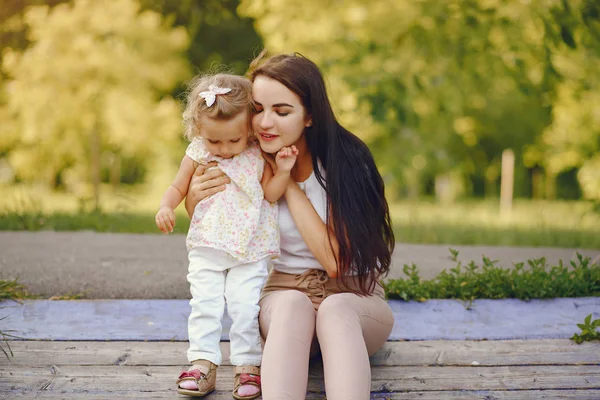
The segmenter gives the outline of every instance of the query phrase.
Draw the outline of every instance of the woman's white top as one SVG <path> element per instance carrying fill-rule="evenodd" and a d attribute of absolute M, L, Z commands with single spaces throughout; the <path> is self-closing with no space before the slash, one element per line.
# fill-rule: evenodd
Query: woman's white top
<path fill-rule="evenodd" d="M 287 202 L 283 196 L 279 202 L 280 256 L 272 260 L 273 267 L 278 271 L 293 274 L 300 274 L 310 269 L 315 269 L 324 270 L 323 266 L 318 262 L 309 249 L 299 232 L 288 207 Z M 325 222 L 327 206 L 326 192 L 319 183 L 313 171 L 307 180 L 303 182 L 298 182 L 299 187 L 303 190 L 314 208 L 321 219 Z M 325 176 L 325 172 L 321 169 L 322 176 Z"/>

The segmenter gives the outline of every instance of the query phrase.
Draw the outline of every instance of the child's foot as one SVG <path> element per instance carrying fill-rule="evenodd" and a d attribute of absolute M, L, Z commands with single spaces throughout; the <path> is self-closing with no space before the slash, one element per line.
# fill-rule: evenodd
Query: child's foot
<path fill-rule="evenodd" d="M 261 387 L 260 368 L 252 366 L 244 366 L 242 367 L 234 367 L 234 375 L 235 373 L 233 395 L 234 399 L 243 400 L 250 400 L 259 397 L 261 393 Z"/>
<path fill-rule="evenodd" d="M 247 384 L 243 384 L 239 387 L 237 392 L 239 396 L 245 397 L 249 396 L 253 396 L 257 394 L 261 391 L 259 387 L 253 385 Z M 255 375 L 249 374 L 250 377 L 257 377 L 257 375 Z"/>
<path fill-rule="evenodd" d="M 190 390 L 197 390 L 198 388 L 196 381 L 191 380 L 187 380 L 179 383 L 179 388 Z"/>
<path fill-rule="evenodd" d="M 178 391 L 180 394 L 184 394 L 192 396 L 203 396 L 213 391 L 216 385 L 216 365 L 209 362 L 206 362 L 202 364 L 193 364 L 188 370 L 181 373 L 177 381 Z"/>

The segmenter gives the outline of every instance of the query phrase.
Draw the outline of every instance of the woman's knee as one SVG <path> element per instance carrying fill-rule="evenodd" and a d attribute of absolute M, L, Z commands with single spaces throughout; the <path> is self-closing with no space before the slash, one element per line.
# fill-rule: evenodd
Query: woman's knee
<path fill-rule="evenodd" d="M 324 319 L 336 318 L 336 316 L 342 316 L 345 318 L 353 315 L 357 315 L 354 304 L 357 295 L 350 293 L 341 293 L 339 294 L 331 295 L 324 300 L 319 307 L 317 318 Z"/>
<path fill-rule="evenodd" d="M 295 290 L 290 290 L 273 293 L 261 301 L 261 311 L 259 317 L 259 325 L 263 339 L 265 339 L 271 334 L 274 329 L 278 332 L 287 332 L 286 335 L 312 336 L 315 325 L 315 313 L 313 305 L 309 298 L 304 294 Z"/>
<path fill-rule="evenodd" d="M 273 313 L 277 313 L 282 312 L 288 314 L 302 314 L 307 313 L 314 314 L 314 309 L 313 304 L 308 296 L 301 292 L 296 290 L 289 290 L 278 293 L 276 300 L 272 306 Z"/>
<path fill-rule="evenodd" d="M 360 326 L 360 320 L 359 316 L 352 306 L 352 299 L 355 295 L 348 293 L 343 293 L 330 296 L 323 301 L 319 307 L 316 320 L 317 330 L 322 329 L 332 330 L 345 329 L 352 325 Z"/>

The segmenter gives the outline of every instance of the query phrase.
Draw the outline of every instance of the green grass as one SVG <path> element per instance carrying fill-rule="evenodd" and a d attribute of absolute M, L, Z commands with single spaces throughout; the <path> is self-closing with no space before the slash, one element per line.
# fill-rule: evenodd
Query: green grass
<path fill-rule="evenodd" d="M 497 299 L 512 298 L 524 300 L 554 298 L 600 296 L 600 265 L 591 263 L 591 259 L 577 254 L 577 261 L 571 261 L 570 265 L 563 265 L 562 261 L 557 266 L 548 266 L 544 258 L 529 260 L 526 265 L 520 262 L 510 269 L 501 268 L 496 262 L 484 257 L 482 266 L 472 261 L 466 265 L 457 260 L 458 251 L 451 250 L 456 266 L 448 271 L 444 270 L 431 280 L 422 280 L 416 265 L 405 265 L 403 270 L 406 278 L 389 280 L 383 283 L 388 298 L 395 299 L 424 301 L 428 299 L 458 299 L 471 302 L 476 299 Z"/>
<path fill-rule="evenodd" d="M 26 291 L 23 285 L 17 282 L 17 280 L 10 281 L 0 280 L 0 300 L 10 299 L 17 300 L 25 298 L 28 296 Z M 9 359 L 14 356 L 8 341 L 9 339 L 18 338 L 18 336 L 14 335 L 12 330 L 0 330 L 0 350 L 8 360 Z M 6 318 L 9 316 L 0 316 L 0 322 Z"/>
<path fill-rule="evenodd" d="M 22 299 L 28 297 L 27 293 L 23 285 L 16 280 L 8 281 L 0 280 L 0 300 L 13 299 Z"/>
<path fill-rule="evenodd" d="M 470 200 L 444 206 L 428 201 L 395 203 L 390 206 L 396 238 L 399 242 L 465 245 L 493 245 L 547 247 L 560 247 L 600 249 L 600 214 L 594 210 L 594 203 L 579 201 L 547 201 L 515 200 L 512 212 L 507 215 L 500 215 L 498 202 L 491 200 Z"/>
<path fill-rule="evenodd" d="M 512 212 L 508 215 L 500 215 L 497 200 L 469 200 L 446 205 L 441 205 L 431 201 L 399 201 L 390 206 L 397 241 L 407 243 L 466 245 L 493 245 L 547 247 L 563 247 L 589 249 L 600 249 L 600 213 L 596 212 L 592 203 L 581 201 L 543 201 L 515 200 Z M 160 233 L 154 223 L 154 217 L 161 194 L 142 187 L 132 188 L 121 188 L 115 192 L 104 186 L 101 197 L 103 212 L 92 212 L 89 200 L 81 201 L 72 195 L 46 191 L 29 186 L 2 186 L 0 201 L 0 230 L 49 230 L 64 231 L 91 230 L 101 232 Z M 181 206 L 177 211 L 177 225 L 174 232 L 185 233 L 190 222 Z"/>

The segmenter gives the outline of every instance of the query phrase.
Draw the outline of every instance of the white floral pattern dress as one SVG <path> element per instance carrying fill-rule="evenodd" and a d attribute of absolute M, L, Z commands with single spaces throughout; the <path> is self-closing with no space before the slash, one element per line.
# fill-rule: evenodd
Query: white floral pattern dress
<path fill-rule="evenodd" d="M 264 199 L 264 193 L 260 182 L 264 171 L 265 161 L 262 157 L 260 147 L 253 141 L 244 151 L 229 160 L 214 156 L 207 151 L 201 138 L 194 138 L 186 150 L 186 155 L 200 164 L 216 161 L 219 167 L 231 180 L 224 191 L 215 194 L 204 199 L 196 206 L 190 225 L 186 242 L 188 251 L 200 247 L 207 247 L 225 252 L 241 262 L 253 262 L 264 258 L 278 256 L 280 252 L 277 203 L 271 203 Z"/>

